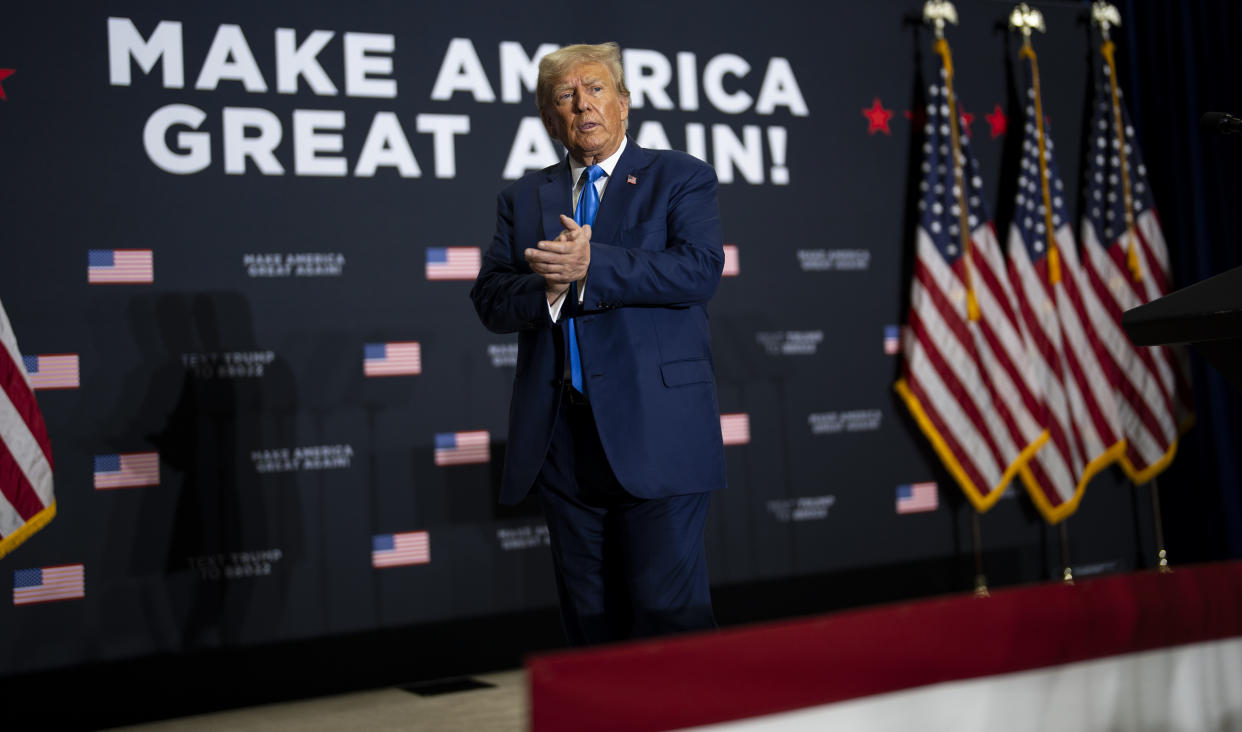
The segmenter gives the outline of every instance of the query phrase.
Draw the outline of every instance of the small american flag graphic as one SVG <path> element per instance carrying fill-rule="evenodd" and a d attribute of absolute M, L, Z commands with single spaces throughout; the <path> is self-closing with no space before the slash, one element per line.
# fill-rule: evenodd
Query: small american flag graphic
<path fill-rule="evenodd" d="M 722 277 L 738 276 L 740 274 L 739 251 L 738 246 L 734 244 L 726 244 L 723 246 L 724 256 L 724 263 Z"/>
<path fill-rule="evenodd" d="M 83 598 L 85 595 L 83 563 L 48 567 L 14 570 L 13 605 L 22 605 L 53 601 Z"/>
<path fill-rule="evenodd" d="M 436 466 L 445 466 L 467 464 L 486 463 L 490 462 L 490 433 L 485 431 L 462 431 L 436 434 L 434 458 Z"/>
<path fill-rule="evenodd" d="M 884 353 L 888 355 L 894 355 L 900 352 L 900 327 L 897 325 L 886 325 L 884 328 Z"/>
<path fill-rule="evenodd" d="M 426 564 L 430 562 L 429 536 L 428 531 L 416 531 L 377 535 L 373 535 L 372 564 L 374 568 L 381 568 L 407 565 Z"/>
<path fill-rule="evenodd" d="M 149 249 L 117 249 L 113 250 L 88 250 L 88 284 L 138 284 L 153 283 L 153 251 Z"/>
<path fill-rule="evenodd" d="M 735 445 L 748 444 L 750 440 L 750 425 L 748 413 L 731 413 L 720 416 L 723 441 L 724 445 Z"/>
<path fill-rule="evenodd" d="M 481 250 L 477 247 L 444 247 L 440 248 L 427 248 L 426 253 L 426 267 L 425 271 L 427 280 L 474 280 L 481 267 Z"/>
<path fill-rule="evenodd" d="M 79 387 L 79 354 L 47 354 L 23 356 L 23 363 L 28 374 L 33 389 L 75 389 Z"/>
<path fill-rule="evenodd" d="M 94 459 L 94 486 L 97 490 L 106 489 L 159 485 L 159 456 L 157 452 L 96 455 Z"/>
<path fill-rule="evenodd" d="M 364 374 L 368 377 L 411 375 L 421 374 L 421 348 L 419 342 L 389 342 L 387 343 L 369 343 L 364 345 Z"/>
<path fill-rule="evenodd" d="M 898 485 L 896 491 L 896 512 L 900 514 L 933 511 L 938 508 L 938 490 L 936 482 L 922 482 L 918 483 Z"/>

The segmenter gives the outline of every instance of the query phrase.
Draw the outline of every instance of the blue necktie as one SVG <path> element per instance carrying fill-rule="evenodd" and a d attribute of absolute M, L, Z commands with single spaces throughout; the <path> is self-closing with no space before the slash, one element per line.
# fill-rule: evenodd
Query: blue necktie
<path fill-rule="evenodd" d="M 579 226 L 593 225 L 600 202 L 599 194 L 594 183 L 605 174 L 600 165 L 591 165 L 583 171 L 584 186 L 580 194 L 575 214 L 575 221 Z M 570 318 L 568 322 L 571 380 L 573 387 L 581 393 L 585 393 L 580 356 L 574 320 Z"/>

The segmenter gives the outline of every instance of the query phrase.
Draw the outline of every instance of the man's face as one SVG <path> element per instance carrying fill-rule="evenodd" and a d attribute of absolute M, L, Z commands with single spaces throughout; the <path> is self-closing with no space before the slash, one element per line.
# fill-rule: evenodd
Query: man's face
<path fill-rule="evenodd" d="M 554 86 L 551 105 L 543 111 L 543 121 L 550 134 L 561 141 L 575 160 L 589 165 L 597 163 L 612 155 L 619 147 L 625 135 L 624 121 L 628 118 L 628 100 L 617 93 L 611 74 L 603 64 L 587 61 L 571 67 Z"/>

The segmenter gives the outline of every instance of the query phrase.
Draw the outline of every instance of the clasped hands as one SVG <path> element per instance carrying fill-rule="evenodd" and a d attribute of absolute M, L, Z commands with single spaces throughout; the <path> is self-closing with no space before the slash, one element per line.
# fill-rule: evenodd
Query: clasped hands
<path fill-rule="evenodd" d="M 535 247 L 524 250 L 524 257 L 533 271 L 545 279 L 547 297 L 550 304 L 565 292 L 573 282 L 578 282 L 581 289 L 585 281 L 590 260 L 590 247 L 591 227 L 587 225 L 580 226 L 569 216 L 561 215 L 560 220 L 565 228 L 553 241 L 539 241 Z"/>

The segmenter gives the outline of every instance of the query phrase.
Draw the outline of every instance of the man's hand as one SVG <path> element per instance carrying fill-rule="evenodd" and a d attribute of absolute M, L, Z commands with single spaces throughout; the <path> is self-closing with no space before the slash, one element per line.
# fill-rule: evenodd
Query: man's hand
<path fill-rule="evenodd" d="M 591 227 L 578 225 L 571 217 L 561 215 L 561 221 L 565 228 L 553 241 L 539 241 L 536 248 L 526 249 L 524 255 L 532 270 L 544 278 L 549 302 L 553 301 L 568 289 L 569 285 L 574 282 L 584 283 L 589 268 Z"/>

